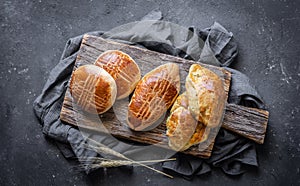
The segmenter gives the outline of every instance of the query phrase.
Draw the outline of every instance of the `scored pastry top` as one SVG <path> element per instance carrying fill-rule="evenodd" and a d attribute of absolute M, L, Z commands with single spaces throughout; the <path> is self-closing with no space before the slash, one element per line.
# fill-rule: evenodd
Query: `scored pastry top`
<path fill-rule="evenodd" d="M 131 129 L 136 130 L 149 130 L 149 126 L 151 128 L 155 127 L 157 122 L 163 115 L 172 105 L 180 91 L 180 84 L 179 69 L 178 65 L 171 63 L 160 66 L 151 71 L 143 77 L 141 81 L 137 85 L 135 91 L 129 104 L 128 111 L 128 124 Z"/>
<path fill-rule="evenodd" d="M 95 66 L 96 65 L 104 69 L 115 79 L 117 87 L 117 99 L 121 99 L 126 97 L 130 95 L 134 89 L 141 77 L 141 73 L 139 68 L 135 61 L 127 54 L 121 51 L 117 50 L 108 50 L 100 55 L 95 62 Z"/>
<path fill-rule="evenodd" d="M 93 65 L 83 65 L 76 69 L 73 73 L 70 83 L 70 92 L 75 101 L 77 105 L 81 106 L 85 111 L 96 114 L 101 114 L 108 110 L 113 104 L 115 102 L 117 89 L 115 81 L 108 72 L 101 68 L 97 66 Z"/>

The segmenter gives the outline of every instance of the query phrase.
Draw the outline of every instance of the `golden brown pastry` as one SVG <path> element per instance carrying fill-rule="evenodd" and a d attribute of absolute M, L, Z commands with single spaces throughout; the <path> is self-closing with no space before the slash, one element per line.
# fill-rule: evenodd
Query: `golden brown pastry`
<path fill-rule="evenodd" d="M 198 64 L 194 64 L 189 68 L 189 73 L 186 79 L 186 93 L 188 100 L 189 104 L 188 109 L 196 119 L 206 126 L 211 127 L 215 127 L 220 124 L 225 106 L 225 101 L 226 95 L 223 84 L 222 80 L 214 73 L 206 68 L 203 67 Z"/>
<path fill-rule="evenodd" d="M 184 92 L 178 96 L 173 105 L 171 108 L 170 112 L 172 113 L 174 111 L 178 108 L 181 107 L 185 107 L 183 108 L 188 109 L 189 104 L 188 101 L 186 94 L 186 92 Z"/>
<path fill-rule="evenodd" d="M 128 124 L 130 128 L 137 131 L 148 130 L 152 129 L 162 122 L 160 120 L 164 115 L 164 114 L 171 106 L 180 92 L 180 85 L 179 66 L 175 64 L 171 63 L 167 63 L 156 68 L 147 74 L 142 78 L 137 85 L 131 100 L 129 104 L 128 111 Z"/>
<path fill-rule="evenodd" d="M 115 79 L 117 87 L 117 98 L 118 100 L 126 97 L 130 95 L 130 94 L 134 89 L 141 77 L 141 73 L 139 67 L 131 57 L 125 53 L 117 50 L 108 50 L 100 55 L 97 60 L 96 59 L 95 65 L 99 66 L 104 69 Z"/>
<path fill-rule="evenodd" d="M 198 144 L 204 141 L 208 138 L 209 131 L 210 129 L 206 127 L 195 119 L 188 109 L 188 100 L 185 92 L 184 94 L 179 95 L 173 105 L 171 109 L 171 113 L 167 120 L 166 124 L 167 130 L 166 134 L 169 139 L 168 145 L 174 150 L 179 151 L 183 151 L 196 144 Z"/>
<path fill-rule="evenodd" d="M 179 151 L 183 151 L 194 145 L 199 144 L 207 140 L 211 129 L 220 125 L 222 118 L 225 105 L 225 99 L 226 95 L 224 89 L 222 80 L 213 72 L 197 64 L 195 64 L 190 67 L 189 73 L 186 79 L 186 91 L 177 98 L 171 110 L 171 113 L 166 123 L 167 131 L 166 133 L 169 139 L 169 146 L 174 150 Z"/>
<path fill-rule="evenodd" d="M 167 129 L 166 135 L 168 136 L 169 140 L 169 145 L 173 150 L 180 151 L 186 150 L 187 145 L 193 135 L 198 123 L 187 109 L 183 107 L 178 107 L 178 108 L 174 110 L 168 118 L 166 123 Z"/>
<path fill-rule="evenodd" d="M 70 92 L 72 96 L 78 105 L 82 107 L 85 111 L 96 114 L 100 114 L 105 112 L 112 106 L 115 101 L 116 97 L 117 89 L 115 81 L 110 74 L 103 69 L 97 66 L 93 65 L 83 65 L 74 71 L 70 83 Z"/>

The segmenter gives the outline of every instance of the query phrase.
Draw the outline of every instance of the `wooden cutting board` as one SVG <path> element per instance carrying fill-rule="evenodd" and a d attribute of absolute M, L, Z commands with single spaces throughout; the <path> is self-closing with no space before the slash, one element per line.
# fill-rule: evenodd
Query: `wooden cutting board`
<path fill-rule="evenodd" d="M 73 101 L 68 87 L 66 92 L 60 116 L 60 119 L 72 125 L 74 125 L 95 131 L 104 132 L 102 127 L 100 127 L 99 122 L 100 120 L 110 134 L 116 137 L 147 144 L 154 144 L 168 149 L 165 122 L 168 115 L 166 115 L 165 120 L 156 128 L 150 131 L 144 132 L 138 132 L 130 130 L 125 121 L 122 121 L 118 115 L 126 112 L 129 101 L 129 98 L 116 102 L 113 108 L 101 115 L 94 115 L 87 113 L 80 112 L 75 108 L 73 106 L 72 101 Z M 184 83 L 190 66 L 194 63 L 200 63 L 191 60 L 187 60 L 137 47 L 119 43 L 86 34 L 83 38 L 81 46 L 76 59 L 74 70 L 82 65 L 93 64 L 99 55 L 106 50 L 120 50 L 130 55 L 136 62 L 139 66 L 143 75 L 160 65 L 170 62 L 176 63 L 180 66 L 181 90 L 184 90 Z M 264 140 L 268 119 L 268 112 L 260 109 L 250 108 L 232 104 L 227 104 L 222 127 L 252 140 L 258 143 L 262 144 Z M 231 73 L 219 67 L 203 64 L 201 65 L 215 72 L 224 82 L 224 87 L 228 97 L 228 91 L 229 93 Z M 182 153 L 184 153 L 199 157 L 206 158 L 210 157 L 213 146 L 213 142 L 205 151 L 199 151 L 196 147 L 192 147 Z M 80 122 L 78 122 L 78 118 L 80 118 Z"/>

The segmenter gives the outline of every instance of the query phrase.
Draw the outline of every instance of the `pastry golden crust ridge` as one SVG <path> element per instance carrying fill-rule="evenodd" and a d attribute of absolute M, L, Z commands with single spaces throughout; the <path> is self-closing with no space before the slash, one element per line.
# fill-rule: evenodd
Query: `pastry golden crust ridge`
<path fill-rule="evenodd" d="M 128 124 L 131 129 L 138 131 L 146 130 L 150 130 L 160 124 L 160 120 L 164 115 L 166 111 L 170 108 L 178 95 L 180 91 L 180 84 L 179 69 L 178 65 L 171 63 L 167 63 L 169 64 L 162 65 L 156 68 L 148 73 L 142 78 L 137 85 L 131 100 L 129 104 L 128 111 Z"/>
<path fill-rule="evenodd" d="M 85 65 L 80 67 L 74 71 L 70 83 L 70 92 L 77 105 L 78 105 L 84 110 L 91 113 L 96 114 L 100 114 L 105 112 L 115 103 L 117 89 L 115 81 L 108 72 L 101 68 L 97 66 L 93 65 Z"/>
<path fill-rule="evenodd" d="M 135 61 L 127 54 L 118 50 L 108 50 L 100 55 L 97 59 L 95 63 L 95 65 L 96 65 L 104 69 L 115 79 L 117 87 L 117 100 L 122 99 L 130 95 L 135 88 L 136 84 L 137 84 L 141 77 L 141 73 L 139 68 Z"/>

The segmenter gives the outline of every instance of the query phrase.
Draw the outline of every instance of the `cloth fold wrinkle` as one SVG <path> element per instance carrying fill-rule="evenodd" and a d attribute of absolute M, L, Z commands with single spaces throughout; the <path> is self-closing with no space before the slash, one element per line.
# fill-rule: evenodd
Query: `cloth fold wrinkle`
<path fill-rule="evenodd" d="M 121 41 L 127 40 L 125 41 L 133 43 L 137 43 L 148 49 L 167 54 L 185 58 L 190 59 L 199 60 L 200 56 L 204 43 L 200 37 L 192 30 L 169 22 L 161 21 L 147 20 L 142 21 L 129 23 L 115 28 L 107 32 L 102 35 L 103 38 Z"/>
<path fill-rule="evenodd" d="M 231 68 L 226 67 L 224 68 L 230 72 L 231 72 L 231 85 L 229 93 L 228 102 L 231 103 L 262 109 L 264 108 L 264 104 L 261 97 L 260 96 L 254 86 L 252 86 L 250 81 L 248 77 L 240 72 Z"/>
<path fill-rule="evenodd" d="M 237 46 L 232 37 L 232 33 L 227 32 L 220 24 L 216 23 L 211 27 L 207 29 L 201 30 L 191 27 L 179 31 L 177 27 L 171 28 L 173 24 L 168 22 L 143 20 L 143 23 L 139 22 L 130 23 L 121 28 L 119 27 L 108 32 L 96 31 L 89 34 L 125 43 L 138 45 L 153 50 L 164 53 L 189 59 L 200 59 L 201 62 L 207 62 L 210 64 L 228 66 L 234 59 L 237 53 Z M 59 114 L 62 104 L 63 99 L 73 68 L 77 52 L 80 46 L 82 35 L 68 40 L 60 61 L 56 67 L 50 73 L 49 78 L 44 87 L 41 95 L 37 97 L 33 105 L 36 115 L 41 121 L 44 134 L 62 143 L 70 145 L 76 157 L 80 159 L 90 157 L 96 157 L 100 155 L 95 152 L 83 147 L 87 144 L 81 131 L 74 127 L 66 124 L 59 119 Z M 222 129 L 221 129 L 217 137 L 212 156 L 209 160 L 205 160 L 181 154 L 176 154 L 177 161 L 173 161 L 162 163 L 163 168 L 176 172 L 186 177 L 192 177 L 196 175 L 204 174 L 210 171 L 210 166 L 216 166 L 221 167 L 226 174 L 236 175 L 244 172 L 247 166 L 257 166 L 256 152 L 254 144 L 248 140 Z M 229 102 L 240 104 L 247 104 L 259 107 L 263 106 L 261 99 L 254 88 L 251 85 L 246 76 L 235 70 L 227 68 L 229 71 L 233 72 L 231 89 L 229 97 Z M 88 134 L 91 138 L 107 144 L 112 148 L 128 156 L 136 154 L 136 149 L 131 145 L 126 145 L 109 140 L 102 135 L 96 134 Z M 211 57 L 210 61 L 201 61 L 201 55 L 204 51 Z M 88 174 L 92 170 L 87 163 L 85 169 Z M 222 140 L 227 141 L 222 136 L 228 137 L 228 144 L 224 144 Z M 238 144 L 241 150 L 235 149 L 235 144 Z M 162 37 L 156 32 L 163 32 Z M 140 26 L 149 23 L 146 27 Z M 212 44 L 208 45 L 208 39 Z M 157 29 L 150 29 L 154 26 Z M 132 24 L 136 24 L 135 28 Z M 206 38 L 204 43 L 203 38 Z M 72 153 L 69 153 L 67 157 Z"/>
<path fill-rule="evenodd" d="M 230 65 L 236 57 L 238 53 L 237 47 L 237 43 L 234 40 L 233 35 L 232 33 L 227 31 L 222 25 L 216 22 L 209 28 L 207 28 L 199 31 L 199 35 L 205 42 L 205 47 L 206 47 L 211 50 L 214 55 L 219 62 L 220 66 L 226 67 Z"/>

